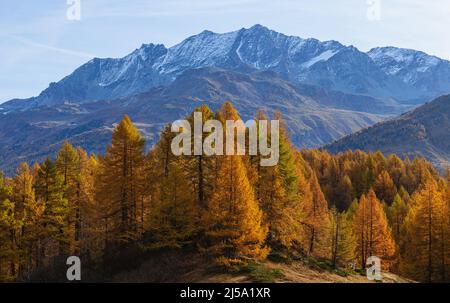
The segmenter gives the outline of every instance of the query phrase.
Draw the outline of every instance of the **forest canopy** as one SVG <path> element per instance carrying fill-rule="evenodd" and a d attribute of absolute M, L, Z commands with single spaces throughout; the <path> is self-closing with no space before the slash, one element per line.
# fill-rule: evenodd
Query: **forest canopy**
<path fill-rule="evenodd" d="M 169 124 L 164 128 L 158 142 L 149 152 L 145 152 L 145 140 L 127 115 L 114 129 L 111 142 L 104 155 L 90 154 L 66 141 L 54 159 L 48 158 L 43 163 L 21 164 L 13 177 L 0 176 L 0 281 L 32 281 L 46 275 L 58 264 L 64 264 L 67 256 L 78 255 L 93 268 L 100 268 L 109 260 L 114 260 L 130 248 L 157 251 L 167 249 L 182 250 L 188 248 L 210 259 L 213 263 L 227 267 L 275 257 L 283 259 L 312 257 L 330 262 L 335 268 L 352 265 L 364 269 L 367 257 L 374 256 L 381 258 L 383 268 L 418 281 L 450 281 L 450 173 L 443 177 L 423 158 L 410 159 L 376 152 L 348 151 L 334 155 L 322 150 L 298 150 L 292 144 L 280 113 L 274 113 L 274 119 L 280 120 L 279 163 L 275 166 L 259 166 L 261 155 L 210 155 L 175 156 L 171 151 L 171 141 L 175 136 Z M 204 105 L 194 110 L 202 113 L 202 119 L 239 120 L 239 114 L 229 101 L 216 113 Z M 256 120 L 270 120 L 264 112 L 255 113 Z M 185 119 L 193 119 L 193 113 Z"/>

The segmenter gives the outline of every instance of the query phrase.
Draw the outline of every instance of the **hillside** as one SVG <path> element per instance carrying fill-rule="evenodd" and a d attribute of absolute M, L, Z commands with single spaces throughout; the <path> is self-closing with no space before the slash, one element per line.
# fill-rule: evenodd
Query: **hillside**
<path fill-rule="evenodd" d="M 378 104 L 370 99 L 336 92 L 326 92 L 321 89 L 305 85 L 297 86 L 270 72 L 256 72 L 249 74 L 235 72 L 214 68 L 206 68 L 187 71 L 166 87 L 158 87 L 144 93 L 114 100 L 80 103 L 66 102 L 60 105 L 42 106 L 10 112 L 0 109 L 0 168 L 11 173 L 20 162 L 25 160 L 30 162 L 41 161 L 49 156 L 54 155 L 63 142 L 67 139 L 91 152 L 103 154 L 115 124 L 126 114 L 131 117 L 148 141 L 148 149 L 155 143 L 163 126 L 185 116 L 197 106 L 205 103 L 215 111 L 225 100 L 232 100 L 244 119 L 252 119 L 257 109 L 265 109 L 269 114 L 278 108 L 283 114 L 295 144 L 300 147 L 313 147 L 325 144 L 382 120 L 385 116 L 348 110 L 354 103 L 366 104 L 371 102 L 373 110 Z M 337 97 L 335 103 L 329 104 L 329 95 Z"/>
<path fill-rule="evenodd" d="M 365 270 L 356 271 L 349 268 L 345 269 L 341 267 L 333 268 L 329 261 L 303 257 L 292 260 L 267 260 L 256 262 L 252 261 L 246 265 L 238 265 L 232 268 L 226 268 L 219 266 L 203 255 L 192 251 L 192 249 L 167 249 L 158 251 L 122 252 L 124 256 L 108 259 L 107 263 L 94 266 L 89 265 L 84 268 L 83 277 L 84 282 L 149 283 L 376 283 L 367 279 Z M 34 281 L 65 281 L 64 270 L 64 263 L 40 270 L 30 277 Z M 415 281 L 387 271 L 382 271 L 383 283 L 415 283 Z"/>
<path fill-rule="evenodd" d="M 435 165 L 441 168 L 444 168 L 450 165 L 450 95 L 446 95 L 438 98 L 416 109 L 391 120 L 379 123 L 373 126 L 348 136 L 324 147 L 331 152 L 338 152 L 350 149 L 354 150 L 359 149 L 366 151 L 375 151 L 380 150 L 384 153 L 388 154 L 392 153 L 400 155 L 417 156 L 422 156 L 427 158 Z"/>
<path fill-rule="evenodd" d="M 158 280 L 158 275 L 165 282 L 190 283 L 256 283 L 260 282 L 271 283 L 374 283 L 377 281 L 371 281 L 363 274 L 352 271 L 348 271 L 340 269 L 334 270 L 325 263 L 315 263 L 303 261 L 296 261 L 285 263 L 279 263 L 271 261 L 266 261 L 259 263 L 254 263 L 239 270 L 232 272 L 222 270 L 203 262 L 196 264 L 195 268 L 187 268 L 186 272 L 180 273 L 165 280 L 159 271 L 155 276 L 154 266 L 154 262 L 150 261 L 144 261 L 138 268 L 116 274 L 111 281 L 124 282 L 142 282 Z M 413 281 L 389 272 L 383 272 L 383 283 L 412 283 Z M 162 262 L 166 263 L 164 259 Z"/>

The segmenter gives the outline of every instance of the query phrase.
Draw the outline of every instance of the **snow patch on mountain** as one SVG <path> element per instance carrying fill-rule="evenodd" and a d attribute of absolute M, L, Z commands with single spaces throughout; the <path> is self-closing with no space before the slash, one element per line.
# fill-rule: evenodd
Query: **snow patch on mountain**
<path fill-rule="evenodd" d="M 397 74 L 403 69 L 409 67 L 419 72 L 424 72 L 433 67 L 438 65 L 443 60 L 438 58 L 419 51 L 408 49 L 399 48 L 391 47 L 384 47 L 380 48 L 375 48 L 368 52 L 368 54 L 373 60 L 381 65 L 388 74 Z"/>
<path fill-rule="evenodd" d="M 372 59 L 386 74 L 395 76 L 402 80 L 403 82 L 416 88 L 423 94 L 434 96 L 450 93 L 450 62 L 446 60 L 427 54 L 423 52 L 409 49 L 390 47 L 381 47 L 370 50 L 368 54 Z"/>
<path fill-rule="evenodd" d="M 317 63 L 321 61 L 326 61 L 335 55 L 338 51 L 330 50 L 326 50 L 326 51 L 302 64 L 302 67 L 307 68 L 308 68 Z"/>
<path fill-rule="evenodd" d="M 238 33 L 237 31 L 223 34 L 219 34 L 208 31 L 205 31 L 200 34 L 189 38 L 169 49 L 166 55 L 158 59 L 152 67 L 165 74 L 182 71 L 187 68 L 193 68 L 211 65 L 213 65 L 224 58 L 229 53 Z"/>

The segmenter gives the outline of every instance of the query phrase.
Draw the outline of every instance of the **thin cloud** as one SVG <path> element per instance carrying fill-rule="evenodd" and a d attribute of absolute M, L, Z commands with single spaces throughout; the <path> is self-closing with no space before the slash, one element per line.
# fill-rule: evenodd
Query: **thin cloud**
<path fill-rule="evenodd" d="M 73 56 L 90 59 L 97 57 L 93 54 L 92 54 L 84 52 L 76 51 L 68 49 L 56 47 L 32 41 L 21 37 L 15 36 L 9 36 L 15 40 L 20 42 L 26 45 L 43 49 L 47 50 L 61 53 L 67 55 Z"/>

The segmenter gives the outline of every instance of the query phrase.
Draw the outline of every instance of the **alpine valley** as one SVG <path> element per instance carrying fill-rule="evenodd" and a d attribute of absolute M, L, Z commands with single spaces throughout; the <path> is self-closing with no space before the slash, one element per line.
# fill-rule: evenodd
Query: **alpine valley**
<path fill-rule="evenodd" d="M 164 125 L 185 116 L 202 103 L 216 110 L 226 100 L 231 100 L 244 119 L 252 118 L 257 109 L 263 109 L 270 114 L 278 108 L 282 113 L 294 144 L 301 148 L 319 147 L 388 119 L 395 117 L 442 95 L 450 93 L 450 62 L 419 51 L 392 47 L 382 47 L 363 52 L 352 46 L 347 46 L 335 41 L 321 41 L 284 35 L 259 25 L 221 34 L 205 31 L 169 48 L 159 44 L 145 44 L 123 58 L 94 58 L 57 83 L 52 83 L 38 96 L 27 99 L 13 99 L 0 105 L 0 169 L 10 173 L 22 162 L 41 161 L 58 150 L 64 141 L 68 140 L 90 152 L 103 153 L 115 125 L 127 113 L 145 136 L 149 147 L 155 143 Z M 450 157 L 449 136 L 449 131 L 432 127 L 425 129 L 439 151 L 431 153 L 418 151 L 439 165 Z M 433 111 L 448 123 L 448 97 L 386 123 L 390 126 L 406 123 L 420 129 L 413 117 Z M 384 140 L 375 140 L 373 144 L 342 143 L 329 148 L 338 151 L 341 147 L 379 149 L 375 142 L 384 142 L 382 150 L 398 152 L 390 143 L 378 126 L 358 137 L 381 135 Z M 401 143 L 411 149 L 402 152 L 415 154 L 417 145 L 406 134 Z M 445 102 L 444 112 L 435 107 Z M 441 161 L 434 158 L 437 152 Z M 430 124 L 433 119 L 425 118 Z"/>

